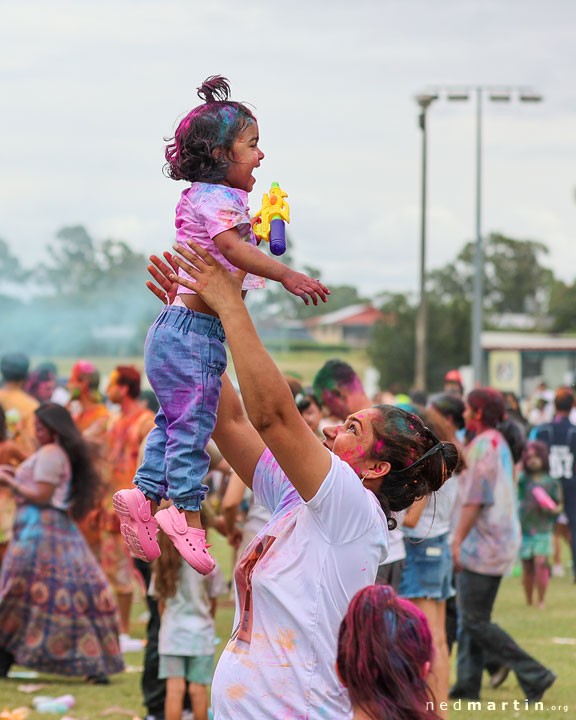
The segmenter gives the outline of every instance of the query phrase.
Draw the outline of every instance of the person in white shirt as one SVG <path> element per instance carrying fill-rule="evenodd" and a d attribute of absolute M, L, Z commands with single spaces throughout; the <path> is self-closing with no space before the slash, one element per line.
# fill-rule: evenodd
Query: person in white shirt
<path fill-rule="evenodd" d="M 227 272 L 211 255 L 192 242 L 193 253 L 183 249 L 179 251 L 192 265 L 180 260 L 182 266 L 196 281 L 193 288 L 220 316 L 230 348 L 248 418 L 244 414 L 230 380 L 224 376 L 214 440 L 240 477 L 253 488 L 255 500 L 269 509 L 273 516 L 248 546 L 235 572 L 236 611 L 234 632 L 219 661 L 212 684 L 212 704 L 216 720 L 276 720 L 293 718 L 349 720 L 353 716 L 348 695 L 338 680 L 335 667 L 338 628 L 352 598 L 359 589 L 374 583 L 378 566 L 387 553 L 389 512 L 401 510 L 442 485 L 459 461 L 455 445 L 438 441 L 416 416 L 393 406 L 369 407 L 354 413 L 340 426 L 325 429 L 326 442 L 321 444 L 299 414 L 286 382 L 261 343 L 241 297 L 241 276 Z M 152 260 L 161 271 L 152 273 L 171 296 L 177 276 L 158 258 Z M 156 287 L 156 294 L 166 300 L 165 294 Z"/>

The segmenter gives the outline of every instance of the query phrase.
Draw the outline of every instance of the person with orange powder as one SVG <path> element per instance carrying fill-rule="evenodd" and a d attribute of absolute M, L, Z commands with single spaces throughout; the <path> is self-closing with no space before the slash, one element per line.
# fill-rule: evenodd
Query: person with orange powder
<path fill-rule="evenodd" d="M 150 410 L 143 408 L 139 402 L 141 382 L 141 374 L 134 366 L 118 366 L 111 374 L 107 390 L 109 400 L 120 407 L 120 413 L 112 417 L 103 447 L 103 455 L 105 466 L 106 495 L 104 502 L 104 526 L 102 532 L 101 558 L 103 567 L 116 593 L 120 614 L 121 647 L 127 651 L 141 648 L 141 643 L 129 637 L 130 612 L 137 581 L 133 559 L 122 539 L 119 520 L 113 508 L 112 499 L 114 493 L 131 486 L 137 466 L 140 445 L 154 424 L 154 415 Z"/>

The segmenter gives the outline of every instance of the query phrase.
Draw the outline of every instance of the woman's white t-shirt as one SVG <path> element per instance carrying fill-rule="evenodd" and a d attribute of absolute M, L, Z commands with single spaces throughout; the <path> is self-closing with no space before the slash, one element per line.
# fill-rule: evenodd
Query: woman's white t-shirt
<path fill-rule="evenodd" d="M 255 501 L 267 507 L 274 515 L 248 546 L 235 571 L 236 597 L 235 629 L 218 663 L 212 683 L 212 704 L 216 720 L 317 720 L 329 718 L 350 719 L 352 712 L 347 693 L 341 685 L 335 671 L 338 629 L 351 599 L 359 589 L 374 583 L 378 567 L 387 554 L 388 534 L 386 518 L 374 494 L 367 490 L 349 465 L 333 454 L 331 469 L 314 498 L 304 503 L 269 451 L 265 450 L 258 463 L 253 482 Z"/>

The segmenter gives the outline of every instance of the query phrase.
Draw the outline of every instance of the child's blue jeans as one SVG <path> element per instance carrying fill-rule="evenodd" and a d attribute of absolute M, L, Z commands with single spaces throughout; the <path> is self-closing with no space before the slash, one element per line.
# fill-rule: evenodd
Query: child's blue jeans
<path fill-rule="evenodd" d="M 220 319 L 179 306 L 167 306 L 148 331 L 145 346 L 145 365 L 148 378 L 160 404 L 155 420 L 156 425 L 148 435 L 142 464 L 133 481 L 145 495 L 158 503 L 163 499 L 170 499 L 179 510 L 199 511 L 208 488 L 202 482 L 209 469 L 209 456 L 205 449 L 216 424 L 216 414 L 221 388 L 221 377 L 226 368 L 225 336 Z"/>

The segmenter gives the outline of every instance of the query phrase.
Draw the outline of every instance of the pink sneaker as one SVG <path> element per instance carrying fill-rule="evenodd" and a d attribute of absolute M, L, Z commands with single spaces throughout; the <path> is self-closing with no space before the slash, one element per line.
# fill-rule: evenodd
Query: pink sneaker
<path fill-rule="evenodd" d="M 189 527 L 186 522 L 185 514 L 172 505 L 165 509 L 159 511 L 155 516 L 160 527 L 169 537 L 182 557 L 198 572 L 205 575 L 210 573 L 215 568 L 215 562 L 207 550 L 206 539 L 204 530 Z"/>
<path fill-rule="evenodd" d="M 132 553 L 140 559 L 151 562 L 159 557 L 161 553 L 156 537 L 158 530 L 158 524 L 156 518 L 151 513 L 150 502 L 144 495 L 138 487 L 117 491 L 113 497 L 113 506 L 120 519 L 121 524 L 120 528 L 123 539 Z"/>

